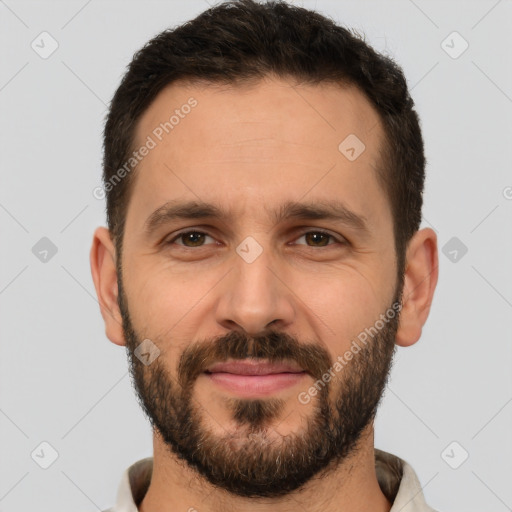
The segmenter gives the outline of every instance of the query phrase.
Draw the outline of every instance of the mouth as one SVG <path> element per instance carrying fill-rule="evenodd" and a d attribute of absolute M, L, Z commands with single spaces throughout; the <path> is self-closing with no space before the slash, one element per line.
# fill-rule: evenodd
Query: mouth
<path fill-rule="evenodd" d="M 286 373 L 301 373 L 305 371 L 296 365 L 284 362 L 272 363 L 265 361 L 259 361 L 255 359 L 246 359 L 244 360 L 236 360 L 225 362 L 220 362 L 213 365 L 208 368 L 205 373 L 228 373 L 238 375 L 268 375 Z"/>
<path fill-rule="evenodd" d="M 294 364 L 283 362 L 271 363 L 267 361 L 247 360 L 232 361 L 217 363 L 207 369 L 204 374 L 214 385 L 232 393 L 246 397 L 252 397 L 268 395 L 272 394 L 295 385 L 304 379 L 308 372 Z"/>

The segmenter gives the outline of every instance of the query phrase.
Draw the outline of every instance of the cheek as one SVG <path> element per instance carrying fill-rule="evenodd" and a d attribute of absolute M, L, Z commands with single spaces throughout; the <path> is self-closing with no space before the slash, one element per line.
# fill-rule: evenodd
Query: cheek
<path fill-rule="evenodd" d="M 334 273 L 323 277 L 315 275 L 303 280 L 300 288 L 297 293 L 307 307 L 302 304 L 299 307 L 302 314 L 306 315 L 317 328 L 317 334 L 326 344 L 331 354 L 335 357 L 346 350 L 352 340 L 362 331 L 369 326 L 373 325 L 383 311 L 380 311 L 381 301 L 376 293 L 376 285 L 366 276 L 358 272 L 348 271 L 340 272 L 334 278 Z"/>
<path fill-rule="evenodd" d="M 125 285 L 129 299 L 130 312 L 134 325 L 138 327 L 140 334 L 152 338 L 159 339 L 166 344 L 177 336 L 181 338 L 184 331 L 189 329 L 192 323 L 197 328 L 199 319 L 198 315 L 205 317 L 205 298 L 214 287 L 219 278 L 216 274 L 203 272 L 199 278 L 197 271 L 188 272 L 178 271 L 160 264 L 145 265 L 141 263 L 130 268 L 131 273 L 129 286 Z"/>

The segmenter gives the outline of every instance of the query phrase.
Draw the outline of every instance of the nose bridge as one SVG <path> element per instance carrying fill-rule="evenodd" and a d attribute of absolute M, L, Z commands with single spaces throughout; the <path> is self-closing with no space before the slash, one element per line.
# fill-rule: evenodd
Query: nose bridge
<path fill-rule="evenodd" d="M 250 334 L 257 334 L 268 328 L 269 324 L 279 322 L 285 325 L 292 321 L 294 312 L 286 286 L 281 282 L 275 269 L 275 263 L 269 248 L 265 248 L 253 239 L 247 237 L 237 248 L 233 260 L 233 269 L 228 275 L 219 302 L 217 310 L 218 322 L 232 329 L 235 323 Z"/>

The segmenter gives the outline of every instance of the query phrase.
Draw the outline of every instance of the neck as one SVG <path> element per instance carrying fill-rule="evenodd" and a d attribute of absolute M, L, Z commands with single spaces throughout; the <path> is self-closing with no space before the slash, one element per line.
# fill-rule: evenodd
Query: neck
<path fill-rule="evenodd" d="M 280 498 L 249 498 L 236 496 L 213 486 L 184 462 L 171 453 L 156 431 L 153 436 L 154 451 L 153 458 L 153 471 L 150 486 L 139 508 L 139 512 L 172 512 L 176 510 L 203 512 L 233 511 L 256 512 L 296 512 L 298 503 L 305 510 L 312 512 L 390 512 L 391 504 L 383 494 L 378 483 L 375 469 L 373 425 L 370 425 L 361 438 L 358 446 L 351 456 L 335 467 L 314 477 L 300 489 Z"/>

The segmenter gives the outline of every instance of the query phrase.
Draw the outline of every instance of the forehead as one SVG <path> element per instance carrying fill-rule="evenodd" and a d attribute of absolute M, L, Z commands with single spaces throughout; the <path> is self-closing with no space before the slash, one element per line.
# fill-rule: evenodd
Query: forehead
<path fill-rule="evenodd" d="M 296 201 L 307 195 L 308 202 L 316 200 L 343 199 L 346 204 L 370 217 L 381 215 L 387 204 L 383 190 L 378 186 L 376 170 L 380 163 L 380 149 L 383 139 L 382 124 L 378 114 L 363 94 L 355 87 L 332 84 L 298 85 L 286 80 L 266 78 L 251 85 L 222 86 L 213 84 L 176 82 L 163 89 L 140 118 L 136 128 L 134 147 L 152 146 L 136 166 L 134 186 L 128 212 L 134 209 L 142 216 L 172 199 L 185 197 L 218 204 L 228 202 L 233 210 L 241 212 L 263 198 L 267 204 L 278 206 L 281 200 Z"/>
<path fill-rule="evenodd" d="M 382 135 L 382 125 L 378 114 L 361 91 L 354 86 L 344 86 L 328 83 L 313 85 L 298 85 L 283 79 L 272 79 L 268 77 L 250 85 L 223 85 L 219 84 L 176 82 L 164 88 L 141 116 L 135 132 L 135 138 L 138 143 L 143 143 L 146 136 L 151 135 L 160 146 L 167 146 L 172 142 L 177 151 L 181 142 L 201 148 L 207 146 L 209 152 L 216 148 L 221 152 L 224 145 L 244 142 L 249 137 L 253 137 L 253 144 L 270 144 L 273 140 L 291 144 L 298 143 L 304 146 L 314 146 L 328 150 L 337 156 L 339 142 L 348 134 L 354 133 L 370 145 Z"/>

